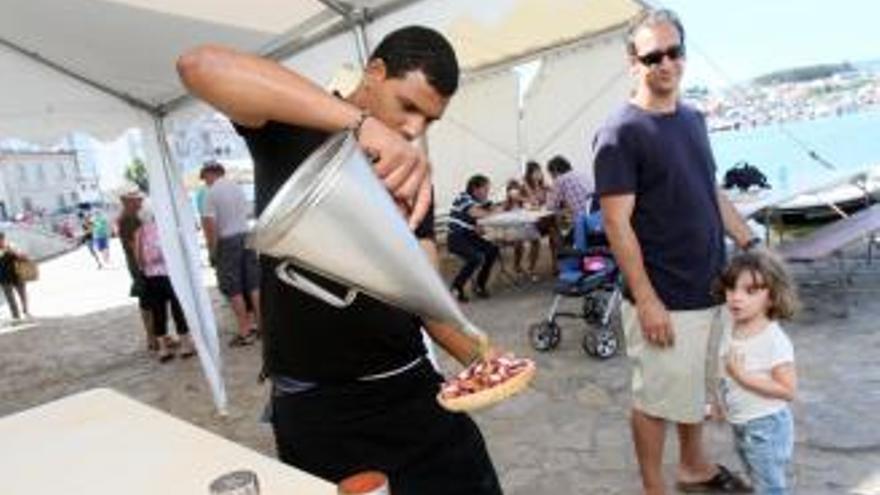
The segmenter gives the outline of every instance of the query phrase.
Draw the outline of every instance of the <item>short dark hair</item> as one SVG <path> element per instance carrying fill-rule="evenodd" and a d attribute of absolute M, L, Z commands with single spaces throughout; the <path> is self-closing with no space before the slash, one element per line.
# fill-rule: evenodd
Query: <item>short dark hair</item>
<path fill-rule="evenodd" d="M 200 171 L 199 178 L 204 180 L 207 174 L 215 174 L 221 176 L 225 175 L 225 169 L 223 165 L 216 161 L 209 161 L 204 163 Z"/>
<path fill-rule="evenodd" d="M 479 174 L 470 177 L 467 183 L 466 188 L 466 193 L 471 194 L 477 189 L 486 186 L 490 182 L 487 176 Z"/>
<path fill-rule="evenodd" d="M 560 155 L 555 155 L 548 163 L 547 168 L 550 173 L 554 175 L 561 175 L 573 169 L 570 163 L 567 159 Z"/>
<path fill-rule="evenodd" d="M 408 72 L 421 71 L 431 86 L 441 95 L 447 97 L 452 96 L 458 88 L 459 78 L 459 66 L 455 52 L 449 41 L 440 33 L 424 26 L 408 26 L 392 32 L 383 38 L 371 55 L 369 59 L 380 59 L 385 63 L 388 78 L 403 78 Z"/>
<path fill-rule="evenodd" d="M 758 286 L 768 289 L 770 303 L 767 316 L 773 320 L 781 320 L 790 319 L 795 313 L 799 306 L 796 289 L 792 279 L 784 263 L 776 256 L 766 251 L 750 251 L 738 255 L 733 258 L 717 280 L 714 289 L 715 297 L 724 302 L 726 291 L 735 287 L 738 277 L 744 273 L 750 273 Z"/>
<path fill-rule="evenodd" d="M 669 24 L 676 28 L 679 34 L 681 46 L 685 45 L 685 31 L 679 17 L 675 12 L 669 9 L 645 9 L 633 18 L 628 27 L 626 39 L 626 46 L 628 54 L 634 56 L 638 55 L 635 45 L 634 39 L 637 32 L 644 27 L 654 26 L 660 24 Z"/>

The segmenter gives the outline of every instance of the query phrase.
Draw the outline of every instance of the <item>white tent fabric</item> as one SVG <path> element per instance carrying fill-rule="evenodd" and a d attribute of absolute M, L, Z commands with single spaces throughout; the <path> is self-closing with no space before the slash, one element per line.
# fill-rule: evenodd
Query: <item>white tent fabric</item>
<path fill-rule="evenodd" d="M 209 302 L 199 279 L 193 215 L 180 189 L 180 174 L 168 155 L 162 124 L 165 117 L 179 108 L 188 115 L 205 107 L 190 104 L 173 68 L 176 57 L 191 46 L 212 42 L 281 59 L 290 58 L 297 68 L 321 81 L 333 78 L 338 62 L 358 62 L 357 38 L 352 33 L 359 25 L 369 46 L 395 27 L 415 23 L 433 26 L 447 34 L 457 49 L 462 67 L 472 71 L 534 55 L 544 49 L 594 35 L 624 22 L 642 8 L 641 0 L 496 0 L 481 2 L 460 0 L 144 0 L 4 0 L 0 5 L 0 68 L 5 76 L 0 82 L 0 135 L 44 142 L 54 140 L 71 131 L 86 132 L 106 140 L 134 126 L 144 131 L 150 178 L 160 225 L 160 236 L 171 265 L 171 280 L 181 299 L 199 347 L 202 363 L 219 410 L 226 407 L 214 321 Z M 509 127 L 486 134 L 501 148 L 512 147 L 500 156 L 514 153 Z M 506 88 L 493 98 L 496 102 L 513 100 L 511 86 L 495 81 Z M 467 118 L 483 112 L 467 109 Z"/>
<path fill-rule="evenodd" d="M 522 130 L 525 152 L 528 157 L 544 163 L 557 154 L 565 156 L 575 168 L 590 173 L 592 161 L 590 153 L 591 140 L 598 127 L 608 115 L 609 109 L 625 101 L 632 85 L 626 62 L 624 34 L 618 31 L 591 40 L 583 45 L 555 53 L 545 58 L 539 73 L 525 97 Z"/>
<path fill-rule="evenodd" d="M 4 46 L 0 46 L 0 66 L 4 75 L 0 87 L 3 91 L 0 101 L 0 136 L 11 136 L 36 142 L 49 142 L 57 139 L 74 129 L 86 130 L 95 137 L 104 140 L 116 139 L 124 129 L 135 126 L 140 112 L 128 104 L 116 98 L 109 98 L 105 93 L 65 77 L 59 77 L 56 71 L 38 63 Z"/>
<path fill-rule="evenodd" d="M 452 100 L 443 117 L 430 128 L 427 139 L 435 191 L 435 206 L 438 211 L 448 211 L 456 193 L 464 189 L 467 178 L 478 173 L 485 175 L 495 183 L 495 192 L 502 190 L 505 180 L 519 175 L 518 139 L 517 135 L 518 107 L 518 75 L 512 71 L 502 71 L 494 74 L 467 81 Z"/>

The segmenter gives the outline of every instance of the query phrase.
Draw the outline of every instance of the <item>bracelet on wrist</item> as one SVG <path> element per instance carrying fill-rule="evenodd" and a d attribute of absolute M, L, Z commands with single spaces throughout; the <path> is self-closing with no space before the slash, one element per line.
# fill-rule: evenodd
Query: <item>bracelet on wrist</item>
<path fill-rule="evenodd" d="M 360 140 L 360 135 L 361 129 L 366 120 L 370 117 L 370 113 L 362 109 L 357 119 L 351 124 L 346 128 L 351 132 L 352 132 L 356 140 Z"/>

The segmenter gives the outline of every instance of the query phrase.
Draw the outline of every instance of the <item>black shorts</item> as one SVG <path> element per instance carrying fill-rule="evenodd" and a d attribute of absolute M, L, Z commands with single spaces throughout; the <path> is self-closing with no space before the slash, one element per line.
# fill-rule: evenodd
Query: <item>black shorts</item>
<path fill-rule="evenodd" d="M 501 489 L 479 429 L 468 415 L 444 411 L 435 400 L 441 378 L 428 362 L 424 362 L 415 368 L 399 375 L 376 381 L 317 387 L 303 392 L 274 396 L 272 402 L 272 422 L 279 456 L 282 461 L 332 482 L 337 482 L 353 474 L 368 470 L 379 470 L 389 477 L 391 494 L 400 495 L 442 495 L 457 494 L 480 495 L 501 495 Z"/>

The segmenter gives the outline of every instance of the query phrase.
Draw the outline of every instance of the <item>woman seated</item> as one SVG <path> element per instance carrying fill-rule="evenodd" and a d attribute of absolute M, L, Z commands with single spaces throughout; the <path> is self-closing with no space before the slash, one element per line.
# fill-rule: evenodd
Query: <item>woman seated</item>
<path fill-rule="evenodd" d="M 454 201 L 450 211 L 449 222 L 448 247 L 450 251 L 463 259 L 465 263 L 453 280 L 451 290 L 461 303 L 469 300 L 464 286 L 476 270 L 480 269 L 475 282 L 472 284 L 474 294 L 483 298 L 490 297 L 486 287 L 492 268 L 500 252 L 497 246 L 483 237 L 481 229 L 477 224 L 477 220 L 493 213 L 493 206 L 489 200 L 490 180 L 482 175 L 474 175 L 467 182 L 466 189 Z"/>
<path fill-rule="evenodd" d="M 548 207 L 547 202 L 550 190 L 540 165 L 534 161 L 529 161 L 526 165 L 526 169 L 523 181 L 524 200 L 527 208 L 536 209 L 544 209 Z M 555 216 L 549 216 L 536 225 L 540 236 L 547 237 L 550 250 L 552 271 L 557 274 L 558 270 L 556 263 L 558 249 L 561 242 L 561 236 Z M 537 250 L 534 255 L 537 260 L 538 254 Z"/>
<path fill-rule="evenodd" d="M 539 164 L 533 160 L 526 163 L 526 170 L 523 179 L 522 190 L 524 203 L 530 208 L 538 209 L 545 206 L 549 189 L 545 181 L 544 175 Z"/>

